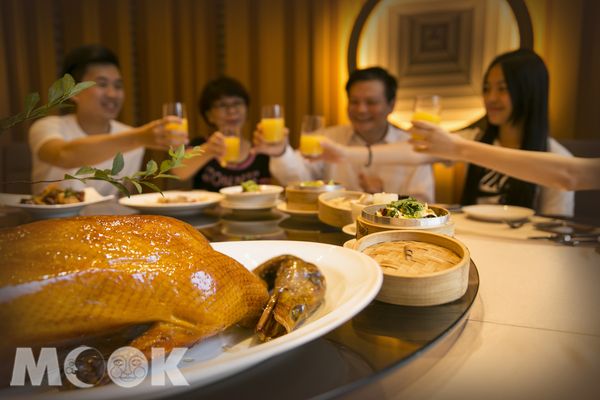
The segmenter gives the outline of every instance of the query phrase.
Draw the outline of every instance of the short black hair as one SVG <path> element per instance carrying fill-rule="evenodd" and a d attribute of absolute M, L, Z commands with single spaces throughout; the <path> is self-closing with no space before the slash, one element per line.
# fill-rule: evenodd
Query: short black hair
<path fill-rule="evenodd" d="M 91 44 L 76 48 L 69 52 L 64 59 L 61 76 L 67 73 L 73 76 L 76 82 L 81 82 L 89 66 L 95 64 L 106 64 L 113 65 L 120 69 L 119 62 L 117 56 L 109 49 L 99 44 Z"/>
<path fill-rule="evenodd" d="M 354 70 L 350 75 L 345 87 L 348 96 L 353 84 L 359 81 L 379 80 L 384 84 L 385 90 L 385 95 L 388 103 L 392 102 L 396 96 L 397 86 L 397 81 L 395 77 L 390 74 L 384 69 L 380 67 L 370 67 L 370 68 Z"/>
<path fill-rule="evenodd" d="M 208 113 L 213 106 L 215 102 L 224 97 L 229 96 L 241 97 L 244 101 L 246 106 L 248 107 L 250 103 L 250 98 L 248 93 L 244 86 L 237 80 L 233 78 L 225 76 L 222 76 L 208 82 L 204 87 L 200 95 L 198 105 L 200 113 L 205 122 L 210 126 L 213 126 L 208 119 Z"/>

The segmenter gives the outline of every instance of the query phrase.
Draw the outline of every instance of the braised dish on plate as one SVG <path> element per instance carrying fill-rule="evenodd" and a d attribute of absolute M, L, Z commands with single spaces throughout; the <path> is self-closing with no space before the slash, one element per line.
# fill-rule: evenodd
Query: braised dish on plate
<path fill-rule="evenodd" d="M 49 205 L 68 204 L 80 203 L 85 201 L 85 191 L 77 191 L 70 188 L 63 189 L 55 185 L 49 185 L 39 194 L 31 197 L 21 199 L 20 203 L 23 204 Z"/>

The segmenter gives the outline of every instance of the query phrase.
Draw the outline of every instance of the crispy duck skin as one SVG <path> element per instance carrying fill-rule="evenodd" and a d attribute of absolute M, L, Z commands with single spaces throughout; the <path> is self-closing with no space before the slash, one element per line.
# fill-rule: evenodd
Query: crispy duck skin
<path fill-rule="evenodd" d="M 174 347 L 187 347 L 200 340 L 215 334 L 238 322 L 259 316 L 268 298 L 266 286 L 261 280 L 233 259 L 213 250 L 206 239 L 190 225 L 172 218 L 157 216 L 135 215 L 82 217 L 40 221 L 0 231 L 0 320 L 4 326 L 0 345 L 5 352 L 18 346 L 41 346 L 51 343 L 79 341 L 84 344 L 86 337 L 118 330 L 130 326 L 150 324 L 150 328 L 130 343 L 150 357 L 152 347 L 161 347 L 168 351 Z"/>

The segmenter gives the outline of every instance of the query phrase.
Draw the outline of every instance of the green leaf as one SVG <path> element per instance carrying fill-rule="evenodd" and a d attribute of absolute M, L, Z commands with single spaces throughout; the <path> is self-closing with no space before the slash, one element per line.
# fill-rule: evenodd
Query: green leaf
<path fill-rule="evenodd" d="M 134 185 L 138 193 L 142 193 L 143 190 L 141 185 L 137 181 L 131 180 L 130 182 Z"/>
<path fill-rule="evenodd" d="M 80 168 L 75 173 L 75 175 L 84 175 L 93 174 L 96 170 L 95 168 L 87 166 L 84 166 Z"/>
<path fill-rule="evenodd" d="M 124 164 L 124 159 L 122 153 L 119 152 L 115 157 L 112 164 L 111 175 L 116 175 L 123 170 L 125 163 Z"/>
<path fill-rule="evenodd" d="M 103 170 L 95 169 L 94 174 L 94 178 L 99 178 L 105 180 L 110 180 L 110 178 L 106 170 Z M 109 172 L 111 171 L 109 170 L 108 170 Z"/>
<path fill-rule="evenodd" d="M 63 81 L 64 80 L 60 79 L 53 83 L 49 89 L 48 94 L 48 103 L 51 104 L 58 102 L 63 96 L 64 94 Z"/>
<path fill-rule="evenodd" d="M 181 178 L 175 175 L 169 174 L 164 174 L 162 173 L 155 176 L 156 179 L 160 178 L 164 178 L 180 180 Z"/>
<path fill-rule="evenodd" d="M 70 97 L 74 96 L 87 89 L 95 85 L 96 85 L 96 83 L 92 81 L 85 81 L 83 82 L 77 83 L 73 89 L 71 89 L 69 93 L 69 97 Z"/>
<path fill-rule="evenodd" d="M 36 93 L 31 93 L 26 96 L 25 101 L 25 117 L 30 116 L 35 106 L 39 101 L 40 97 L 39 93 L 35 92 Z"/>
<path fill-rule="evenodd" d="M 145 181 L 140 181 L 141 184 L 147 187 L 156 192 L 158 192 L 162 194 L 162 190 L 156 185 L 152 183 Z"/>
<path fill-rule="evenodd" d="M 71 92 L 75 86 L 75 81 L 73 77 L 69 74 L 65 74 L 61 79 L 61 83 L 63 88 L 63 92 L 66 94 L 72 93 Z"/>
<path fill-rule="evenodd" d="M 150 175 L 154 174 L 158 170 L 158 166 L 156 162 L 153 160 L 149 160 L 146 166 L 146 175 Z"/>
<path fill-rule="evenodd" d="M 66 180 L 75 180 L 79 181 L 83 183 L 86 183 L 86 178 L 82 178 L 74 176 L 69 174 L 65 174 L 63 179 Z"/>
<path fill-rule="evenodd" d="M 175 158 L 179 159 L 183 158 L 183 157 L 185 153 L 185 147 L 182 143 L 177 149 L 175 153 Z"/>
<path fill-rule="evenodd" d="M 161 162 L 160 169 L 160 173 L 163 173 L 171 169 L 172 167 L 172 161 L 170 160 L 164 160 Z"/>
<path fill-rule="evenodd" d="M 131 178 L 135 178 L 139 177 L 144 176 L 146 175 L 146 171 L 139 171 L 135 172 Z"/>
<path fill-rule="evenodd" d="M 126 186 L 116 181 L 112 180 L 107 182 L 111 183 L 110 184 L 117 188 L 120 193 L 128 197 L 130 197 L 131 194 L 130 193 Z"/>

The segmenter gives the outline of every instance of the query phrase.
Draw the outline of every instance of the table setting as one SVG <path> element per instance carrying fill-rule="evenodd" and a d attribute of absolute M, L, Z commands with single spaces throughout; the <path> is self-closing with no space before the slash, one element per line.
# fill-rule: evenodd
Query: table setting
<path fill-rule="evenodd" d="M 153 213 L 171 216 L 191 224 L 210 242 L 212 248 L 236 260 L 251 270 L 270 257 L 286 254 L 294 254 L 321 267 L 328 283 L 325 304 L 296 330 L 268 344 L 255 345 L 249 331 L 233 329 L 194 345 L 179 366 L 191 386 L 156 388 L 145 382 L 129 392 L 111 385 L 85 391 L 93 398 L 117 398 L 121 397 L 226 398 L 239 391 L 274 398 L 283 395 L 290 387 L 298 398 L 318 396 L 326 398 L 343 394 L 360 395 L 410 392 L 421 383 L 414 373 L 438 379 L 436 367 L 457 346 L 472 351 L 469 336 L 460 333 L 477 321 L 494 321 L 515 320 L 536 330 L 559 325 L 568 332 L 580 331 L 599 335 L 598 326 L 592 321 L 584 322 L 583 313 L 592 312 L 597 296 L 588 288 L 582 291 L 583 295 L 596 299 L 580 308 L 582 315 L 567 322 L 564 311 L 556 318 L 532 318 L 531 314 L 519 316 L 505 314 L 498 299 L 500 282 L 517 296 L 530 301 L 532 297 L 508 279 L 495 277 L 505 263 L 517 261 L 522 274 L 541 260 L 556 267 L 560 264 L 575 264 L 595 276 L 599 269 L 592 270 L 597 255 L 586 239 L 598 241 L 597 228 L 529 214 L 524 218 L 481 218 L 468 211 L 444 211 L 445 223 L 452 222 L 454 237 L 419 229 L 390 226 L 378 233 L 362 236 L 363 241 L 374 235 L 389 235 L 385 242 L 407 239 L 425 241 L 437 236 L 454 240 L 466 249 L 456 294 L 436 302 L 418 304 L 399 300 L 392 285 L 393 299 L 377 296 L 386 278 L 385 268 L 379 268 L 376 261 L 360 252 L 365 246 L 358 248 L 348 224 L 340 225 L 340 219 L 320 218 L 319 209 L 306 215 L 280 212 L 284 188 L 264 186 L 270 199 L 256 201 L 256 195 L 244 197 L 241 186 L 225 189 L 199 201 L 203 205 L 188 213 L 153 207 Z M 146 213 L 142 204 L 108 199 L 104 202 L 83 206 L 79 213 L 84 216 L 109 215 L 133 216 Z M 307 379 L 313 379 L 314 367 L 309 355 L 328 368 L 346 372 L 319 377 L 312 386 L 301 385 Z M 286 374 L 285 384 L 274 384 L 269 378 L 283 370 L 293 371 L 294 379 Z M 166 198 L 189 197 L 199 191 L 164 192 Z M 41 392 L 39 398 L 63 397 L 64 393 Z M 271 393 L 264 395 L 262 385 L 268 381 L 273 385 Z M 32 217 L 17 209 L 22 217 L 19 223 L 30 221 Z M 524 253 L 521 257 L 512 256 L 502 259 L 502 253 Z M 361 301 L 346 311 L 345 301 Z M 481 299 L 491 302 L 492 308 L 482 308 Z M 332 192 L 323 195 L 329 199 L 343 197 Z M 3 218 L 2 223 L 15 226 L 14 219 Z M 365 291 L 364 295 L 348 297 L 349 292 Z M 413 249 L 401 256 L 409 261 Z M 524 222 L 516 228 L 508 224 L 515 221 Z M 418 355 L 427 351 L 433 357 L 423 358 Z M 436 239 L 433 243 L 444 246 L 446 242 Z M 367 274 L 367 270 L 377 271 L 377 276 Z M 539 301 L 533 303 L 535 307 L 544 307 Z M 351 194 L 355 201 L 361 194 Z M 360 211 L 372 212 L 367 206 Z"/>

